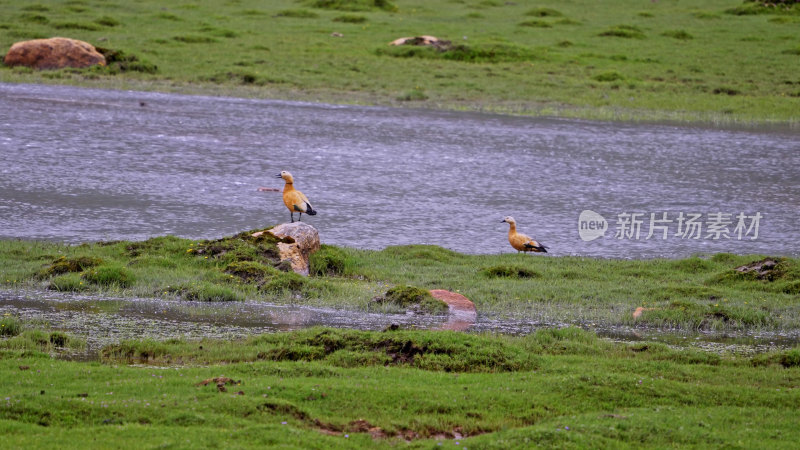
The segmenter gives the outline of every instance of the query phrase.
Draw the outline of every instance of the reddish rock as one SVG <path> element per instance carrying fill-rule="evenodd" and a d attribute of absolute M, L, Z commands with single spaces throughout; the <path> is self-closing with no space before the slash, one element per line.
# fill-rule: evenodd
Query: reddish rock
<path fill-rule="evenodd" d="M 90 44 L 82 41 L 66 38 L 56 37 L 55 38 L 24 41 L 13 44 L 3 60 L 4 64 L 8 66 L 24 66 L 39 69 L 59 69 L 68 67 L 81 68 L 97 65 L 105 66 L 106 62 L 105 57 Z"/>
<path fill-rule="evenodd" d="M 443 329 L 458 331 L 463 331 L 469 328 L 476 322 L 477 316 L 476 308 L 472 302 L 464 296 L 460 294 L 445 290 L 431 290 L 430 292 L 433 297 L 446 303 L 449 308 L 449 314 L 448 321 L 442 325 Z"/>

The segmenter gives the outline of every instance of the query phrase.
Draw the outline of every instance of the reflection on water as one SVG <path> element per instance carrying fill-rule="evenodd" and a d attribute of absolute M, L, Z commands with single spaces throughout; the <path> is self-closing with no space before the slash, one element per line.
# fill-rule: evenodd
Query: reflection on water
<path fill-rule="evenodd" d="M 155 299 L 124 299 L 102 298 L 44 291 L 27 292 L 0 291 L 0 314 L 10 314 L 24 319 L 45 322 L 51 326 L 85 338 L 88 345 L 86 356 L 93 357 L 102 346 L 128 339 L 154 338 L 160 340 L 175 338 L 194 340 L 205 338 L 237 339 L 260 333 L 297 330 L 317 326 L 371 330 L 382 330 L 394 324 L 402 328 L 439 329 L 519 335 L 529 334 L 541 328 L 580 325 L 549 322 L 542 320 L 496 320 L 472 313 L 433 316 L 402 314 L 378 314 L 355 311 L 299 306 L 286 306 L 252 302 L 214 303 L 170 301 Z M 800 345 L 800 335 L 782 335 L 774 333 L 752 334 L 737 334 L 669 332 L 618 327 L 599 328 L 587 325 L 586 328 L 612 340 L 628 342 L 634 341 L 653 340 L 676 346 L 689 346 L 717 352 L 752 353 Z"/>
<path fill-rule="evenodd" d="M 320 215 L 303 218 L 318 228 L 324 243 L 375 249 L 402 244 L 435 244 L 466 253 L 510 252 L 501 218 L 512 214 L 522 229 L 548 245 L 551 253 L 614 257 L 687 256 L 701 251 L 799 255 L 795 240 L 800 213 L 800 132 L 779 128 L 717 129 L 694 126 L 649 125 L 517 117 L 484 114 L 359 107 L 15 84 L 0 84 L 0 238 L 40 238 L 71 242 L 144 238 L 168 234 L 197 238 L 214 238 L 285 221 L 287 215 L 278 193 L 257 191 L 258 186 L 280 187 L 273 175 L 289 169 Z M 646 239 L 647 227 L 639 239 L 613 239 L 613 227 L 604 238 L 587 243 L 578 238 L 577 217 L 585 208 L 597 211 L 613 223 L 621 213 L 669 213 L 674 220 L 679 213 L 763 214 L 758 239 Z"/>

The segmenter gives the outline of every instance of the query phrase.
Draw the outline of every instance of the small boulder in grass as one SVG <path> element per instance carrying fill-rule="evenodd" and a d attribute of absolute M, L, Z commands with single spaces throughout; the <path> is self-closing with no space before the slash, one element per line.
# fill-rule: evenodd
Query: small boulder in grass
<path fill-rule="evenodd" d="M 67 68 L 83 68 L 97 65 L 106 66 L 106 58 L 92 45 L 83 41 L 60 37 L 24 41 L 13 44 L 3 60 L 4 64 L 8 66 L 23 66 L 41 70 L 49 70 Z"/>

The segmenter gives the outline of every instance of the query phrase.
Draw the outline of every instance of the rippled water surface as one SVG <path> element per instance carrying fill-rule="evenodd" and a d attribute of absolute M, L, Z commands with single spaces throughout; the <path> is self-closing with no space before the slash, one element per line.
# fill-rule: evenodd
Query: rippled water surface
<path fill-rule="evenodd" d="M 503 216 L 513 215 L 523 230 L 550 246 L 551 253 L 617 257 L 687 256 L 694 253 L 723 251 L 796 255 L 800 211 L 800 132 L 782 128 L 732 129 L 561 120 L 467 113 L 343 106 L 48 86 L 0 84 L 0 238 L 49 239 L 70 242 L 145 238 L 167 234 L 210 239 L 288 220 L 279 193 L 258 191 L 258 187 L 283 187 L 274 174 L 287 169 L 295 175 L 296 187 L 306 193 L 320 214 L 303 219 L 318 228 L 324 243 L 374 249 L 403 244 L 434 244 L 469 253 L 509 252 Z M 667 239 L 646 239 L 651 212 L 676 220 L 679 213 L 714 213 L 762 215 L 757 239 L 731 237 L 688 239 L 673 236 L 678 224 L 673 222 Z M 610 223 L 605 238 L 586 243 L 578 235 L 578 214 L 586 208 L 601 213 Z M 613 238 L 622 213 L 645 213 L 640 237 Z"/>

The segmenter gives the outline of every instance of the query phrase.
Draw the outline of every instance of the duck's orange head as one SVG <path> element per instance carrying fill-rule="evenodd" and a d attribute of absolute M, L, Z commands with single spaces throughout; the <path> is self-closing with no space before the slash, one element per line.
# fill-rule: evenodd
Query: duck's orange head
<path fill-rule="evenodd" d="M 286 171 L 282 171 L 275 177 L 281 178 L 285 181 L 290 184 L 293 184 L 293 177 L 290 172 Z"/>
<path fill-rule="evenodd" d="M 510 224 L 514 224 L 516 223 L 513 217 L 509 216 L 506 216 L 501 222 L 509 223 Z"/>

